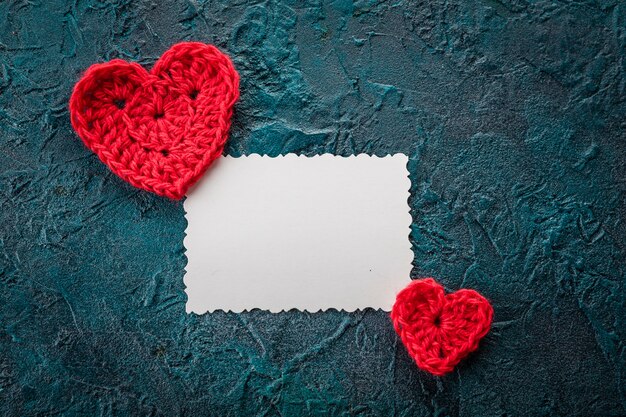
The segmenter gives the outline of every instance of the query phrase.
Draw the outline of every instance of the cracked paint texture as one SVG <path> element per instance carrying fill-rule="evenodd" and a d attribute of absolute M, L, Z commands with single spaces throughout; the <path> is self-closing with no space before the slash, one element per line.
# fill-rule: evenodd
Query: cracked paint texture
<path fill-rule="evenodd" d="M 626 416 L 626 181 L 625 5 L 619 1 L 441 0 L 350 1 L 90 0 L 9 0 L 0 2 L 0 414 L 4 416 L 244 415 L 249 416 Z M 407 153 L 411 178 L 413 277 L 434 276 L 450 290 L 474 287 L 493 302 L 495 323 L 478 351 L 447 376 L 438 379 L 416 369 L 399 342 L 385 312 L 371 310 L 349 313 L 339 311 L 189 315 L 185 313 L 183 234 L 186 224 L 182 205 L 130 187 L 108 171 L 71 131 L 67 105 L 73 85 L 88 65 L 118 57 L 150 66 L 172 44 L 184 40 L 212 42 L 231 55 L 243 81 L 227 154 Z"/>

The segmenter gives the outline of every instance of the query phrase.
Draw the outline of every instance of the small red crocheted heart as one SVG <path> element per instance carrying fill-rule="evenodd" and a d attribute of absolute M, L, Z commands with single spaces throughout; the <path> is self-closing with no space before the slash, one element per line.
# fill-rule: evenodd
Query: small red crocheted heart
<path fill-rule="evenodd" d="M 413 281 L 398 294 L 391 313 L 391 317 L 396 331 L 413 359 L 420 368 L 438 376 L 448 374 L 467 355 L 478 348 L 479 342 L 489 331 L 493 316 L 493 309 L 489 302 L 476 291 L 465 289 L 446 295 L 443 288 L 432 277 Z"/>
<path fill-rule="evenodd" d="M 149 73 L 138 64 L 116 59 L 106 63 L 92 65 L 76 85 L 70 100 L 70 114 L 73 127 L 84 142 L 114 173 L 134 186 L 175 199 L 182 198 L 190 186 L 199 179 L 213 161 L 221 155 L 228 136 L 234 104 L 239 96 L 239 77 L 229 58 L 212 45 L 193 42 L 178 43 L 164 53 Z"/>

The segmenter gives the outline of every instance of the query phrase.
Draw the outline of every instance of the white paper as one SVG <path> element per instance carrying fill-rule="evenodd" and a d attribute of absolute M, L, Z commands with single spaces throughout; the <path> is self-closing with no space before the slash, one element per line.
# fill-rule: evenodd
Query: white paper
<path fill-rule="evenodd" d="M 236 158 L 230 157 L 219 158 L 184 202 L 188 224 L 184 243 L 188 260 L 185 278 L 188 312 L 203 313 L 218 310 L 239 312 L 256 308 L 276 312 L 292 309 L 305 310 L 312 312 L 332 308 L 349 311 L 370 307 L 390 311 L 397 293 L 408 283 L 413 256 L 409 240 L 411 218 L 408 205 L 410 183 L 406 166 L 408 159 L 404 154 L 384 157 L 362 155 L 347 157 L 328 155 L 310 157 L 291 155 L 276 158 L 256 155 Z"/>

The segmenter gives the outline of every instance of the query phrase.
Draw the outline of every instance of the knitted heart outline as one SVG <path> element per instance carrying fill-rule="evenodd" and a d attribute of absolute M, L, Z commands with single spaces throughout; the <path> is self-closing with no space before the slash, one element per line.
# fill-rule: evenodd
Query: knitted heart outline
<path fill-rule="evenodd" d="M 452 371 L 461 360 L 478 348 L 480 340 L 489 332 L 493 318 L 493 309 L 489 301 L 476 291 L 468 289 L 462 289 L 446 295 L 443 287 L 431 278 L 413 280 L 407 287 L 398 293 L 391 314 L 394 327 L 410 355 L 420 368 L 437 376 L 442 376 Z"/>
<path fill-rule="evenodd" d="M 160 57 L 149 72 L 140 65 L 119 59 L 92 65 L 76 84 L 69 103 L 72 126 L 84 143 L 117 175 L 134 186 L 173 199 L 181 199 L 190 187 L 200 178 L 215 159 L 221 155 L 230 129 L 233 107 L 239 96 L 239 76 L 229 58 L 212 45 L 195 42 L 183 42 L 173 46 Z"/>

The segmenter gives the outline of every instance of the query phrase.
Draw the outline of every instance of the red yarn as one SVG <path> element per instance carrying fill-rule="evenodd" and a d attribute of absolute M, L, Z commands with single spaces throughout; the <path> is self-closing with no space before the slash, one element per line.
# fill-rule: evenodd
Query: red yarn
<path fill-rule="evenodd" d="M 491 326 L 493 315 L 493 308 L 487 300 L 474 290 L 462 289 L 454 293 L 446 295 L 442 287 L 432 277 L 413 281 L 398 294 L 391 313 L 391 317 L 395 328 L 410 355 L 421 369 L 438 376 L 451 372 L 456 365 L 471 352 L 477 349 L 481 338 L 487 334 Z"/>
<path fill-rule="evenodd" d="M 175 199 L 182 198 L 189 187 L 199 179 L 213 161 L 220 156 L 228 136 L 234 104 L 239 96 L 239 77 L 229 58 L 212 45 L 193 42 L 175 44 L 157 61 L 149 73 L 138 64 L 116 59 L 106 63 L 92 65 L 76 85 L 70 100 L 70 114 L 73 127 L 84 142 L 114 173 L 134 186 Z"/>

